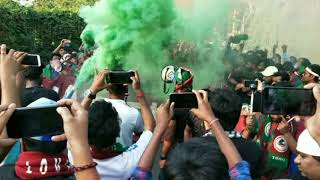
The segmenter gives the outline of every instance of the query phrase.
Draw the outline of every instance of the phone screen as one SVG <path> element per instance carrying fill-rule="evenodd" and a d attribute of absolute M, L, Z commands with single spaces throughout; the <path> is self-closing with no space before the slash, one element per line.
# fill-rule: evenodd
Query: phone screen
<path fill-rule="evenodd" d="M 41 60 L 39 55 L 35 54 L 27 54 L 22 61 L 21 64 L 26 65 L 38 67 L 42 66 L 41 65 Z M 8 49 L 6 49 L 6 53 L 8 54 L 10 50 Z"/>
<path fill-rule="evenodd" d="M 63 122 L 62 117 L 58 114 L 56 110 L 58 106 L 49 106 L 47 107 L 42 107 L 32 108 L 28 107 L 22 108 L 17 108 L 9 120 L 7 124 L 7 133 L 10 138 L 16 138 L 31 137 L 56 134 L 64 133 L 63 126 Z"/>
<path fill-rule="evenodd" d="M 172 93 L 174 94 L 170 94 L 170 102 L 174 102 L 175 103 L 174 107 L 177 108 L 197 108 L 198 106 L 198 104 L 196 96 L 194 93 Z"/>
<path fill-rule="evenodd" d="M 264 89 L 262 96 L 262 113 L 265 114 L 289 115 L 300 115 L 304 116 L 309 115 L 314 115 L 316 108 L 316 101 L 313 95 L 312 90 L 307 89 L 295 88 L 273 87 L 268 87 Z"/>
<path fill-rule="evenodd" d="M 107 81 L 108 82 L 112 84 L 128 84 L 132 83 L 131 77 L 134 76 L 134 72 L 117 71 L 112 71 L 111 73 L 110 71 Z"/>
<path fill-rule="evenodd" d="M 22 60 L 21 64 L 26 65 L 40 67 L 41 65 L 41 63 L 40 56 L 35 54 L 27 54 L 25 58 Z"/>
<path fill-rule="evenodd" d="M 258 84 L 258 81 L 252 80 L 245 80 L 244 83 L 245 83 L 245 87 L 253 88 L 257 88 Z"/>

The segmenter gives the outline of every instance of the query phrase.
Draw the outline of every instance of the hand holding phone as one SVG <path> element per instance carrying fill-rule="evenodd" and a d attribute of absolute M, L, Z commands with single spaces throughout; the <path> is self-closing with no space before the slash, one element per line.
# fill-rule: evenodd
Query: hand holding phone
<path fill-rule="evenodd" d="M 170 94 L 170 103 L 174 102 L 175 104 L 174 108 L 184 108 L 189 109 L 194 108 L 198 108 L 198 103 L 197 98 L 195 93 L 191 93 L 191 92 L 189 93 L 174 93 Z"/>
<path fill-rule="evenodd" d="M 212 109 L 208 99 L 208 92 L 203 90 L 198 90 L 200 91 L 193 91 L 196 96 L 198 105 L 198 108 L 193 108 L 192 111 L 195 116 L 199 119 L 203 121 L 205 121 L 209 123 L 209 124 L 217 120 L 218 120 L 215 116 Z"/>
<path fill-rule="evenodd" d="M 59 106 L 48 106 L 44 107 L 30 107 L 18 108 L 14 111 L 7 124 L 7 132 L 9 137 L 12 138 L 37 137 L 36 136 L 50 135 L 54 134 L 63 133 L 63 124 L 62 117 L 58 114 L 56 110 Z"/>
<path fill-rule="evenodd" d="M 41 66 L 41 62 L 40 55 L 34 54 L 28 54 L 22 59 L 21 63 L 22 65 L 26 65 L 35 67 L 39 67 Z M 9 53 L 9 49 L 6 49 L 6 53 L 8 54 Z"/>
<path fill-rule="evenodd" d="M 108 75 L 106 80 L 108 83 L 115 84 L 131 84 L 132 82 L 132 81 L 131 77 L 135 76 L 135 73 L 132 71 L 127 72 L 125 71 L 111 71 Z"/>

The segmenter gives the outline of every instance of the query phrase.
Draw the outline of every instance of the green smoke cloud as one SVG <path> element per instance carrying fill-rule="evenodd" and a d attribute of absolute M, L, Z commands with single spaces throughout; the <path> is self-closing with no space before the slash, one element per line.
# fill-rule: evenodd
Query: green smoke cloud
<path fill-rule="evenodd" d="M 202 88 L 220 79 L 223 72 L 223 67 L 221 59 L 223 52 L 220 47 L 227 31 L 227 23 L 229 12 L 229 1 L 213 0 L 196 0 L 192 12 L 177 11 L 175 6 L 173 0 L 100 0 L 93 7 L 85 6 L 80 11 L 80 15 L 85 21 L 87 25 L 81 37 L 86 46 L 91 46 L 93 38 L 98 47 L 93 56 L 85 62 L 77 79 L 77 87 L 80 87 L 94 77 L 94 69 L 100 70 L 106 68 L 112 69 L 122 65 L 125 70 L 136 69 L 140 72 L 143 82 L 146 91 L 157 97 L 163 96 L 162 90 L 163 86 L 160 76 L 161 69 L 166 65 L 170 64 L 190 67 L 195 75 L 195 88 Z M 172 50 L 178 40 L 186 41 L 194 46 L 194 56 L 191 60 L 184 58 L 180 61 L 172 61 Z M 206 43 L 209 41 L 213 43 Z"/>

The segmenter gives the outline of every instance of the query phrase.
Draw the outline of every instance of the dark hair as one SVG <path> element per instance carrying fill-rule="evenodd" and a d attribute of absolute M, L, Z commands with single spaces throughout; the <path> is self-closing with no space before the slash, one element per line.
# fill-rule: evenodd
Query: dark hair
<path fill-rule="evenodd" d="M 297 62 L 297 58 L 294 56 L 290 56 L 290 60 L 292 63 L 296 63 Z"/>
<path fill-rule="evenodd" d="M 24 91 L 23 91 L 21 99 L 22 102 L 21 103 L 23 107 L 27 106 L 31 103 L 41 98 L 46 98 L 55 101 L 59 101 L 60 99 L 59 95 L 53 90 L 52 89 L 48 89 L 40 87 L 34 87 L 36 88 L 27 89 Z"/>
<path fill-rule="evenodd" d="M 210 137 L 210 141 L 206 138 L 201 137 L 199 138 L 193 138 L 186 143 L 182 143 L 176 146 L 169 154 L 167 161 L 165 165 L 164 170 L 165 175 L 167 180 L 186 180 L 184 179 L 193 180 L 206 180 L 217 179 L 221 180 L 230 179 L 228 172 L 228 165 L 224 155 L 221 152 L 219 146 L 217 142 L 214 138 Z"/>
<path fill-rule="evenodd" d="M 273 85 L 276 87 L 293 87 L 290 82 L 282 81 L 280 82 L 278 82 Z"/>
<path fill-rule="evenodd" d="M 281 63 L 277 63 L 276 62 L 275 67 L 277 67 L 278 71 L 283 71 L 283 67 Z"/>
<path fill-rule="evenodd" d="M 217 89 L 209 93 L 209 101 L 215 115 L 220 121 L 221 124 L 224 129 L 225 130 L 229 131 L 234 130 L 235 127 L 238 122 L 240 114 L 241 108 L 241 98 L 233 91 L 226 89 Z"/>
<path fill-rule="evenodd" d="M 58 53 L 53 53 L 51 57 L 51 59 L 55 56 L 57 56 L 61 59 L 62 58 L 60 54 Z"/>
<path fill-rule="evenodd" d="M 276 72 L 273 76 L 281 76 L 281 81 L 289 81 L 290 79 L 290 77 L 288 73 L 284 71 L 278 71 L 280 72 Z"/>
<path fill-rule="evenodd" d="M 317 64 L 312 64 L 309 66 L 307 67 L 309 68 L 315 73 L 319 75 L 320 75 L 320 66 Z M 319 81 L 319 77 L 314 76 L 314 79 L 317 83 Z"/>
<path fill-rule="evenodd" d="M 294 66 L 292 62 L 287 61 L 283 63 L 285 64 L 282 65 L 284 71 L 289 72 L 291 73 L 294 69 Z"/>
<path fill-rule="evenodd" d="M 89 123 L 88 134 L 89 144 L 92 145 L 96 146 L 98 148 L 105 148 L 115 144 L 116 142 L 116 138 L 119 137 L 120 130 L 119 119 L 118 114 L 116 110 L 112 105 L 112 104 L 103 100 L 102 100 L 94 102 L 90 107 L 89 110 Z"/>
<path fill-rule="evenodd" d="M 41 67 L 30 67 L 26 68 L 24 72 L 23 72 L 25 79 L 32 81 L 40 81 L 41 79 L 42 72 L 44 67 L 44 65 L 41 65 Z"/>
<path fill-rule="evenodd" d="M 47 154 L 58 154 L 62 152 L 66 149 L 67 145 L 67 141 L 56 142 L 46 141 L 42 141 L 29 138 L 23 138 L 23 145 L 26 151 L 38 151 Z"/>
<path fill-rule="evenodd" d="M 309 59 L 305 58 L 300 58 L 301 60 L 301 65 L 305 67 L 307 67 L 311 65 L 311 63 Z"/>
<path fill-rule="evenodd" d="M 126 86 L 122 84 L 111 84 L 108 89 L 108 90 L 111 94 L 120 95 L 124 95 L 128 93 L 128 86 Z"/>

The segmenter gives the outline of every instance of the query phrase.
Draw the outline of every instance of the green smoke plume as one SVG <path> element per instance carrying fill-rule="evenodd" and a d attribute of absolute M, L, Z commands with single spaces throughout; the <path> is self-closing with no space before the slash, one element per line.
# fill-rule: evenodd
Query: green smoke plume
<path fill-rule="evenodd" d="M 100 0 L 93 7 L 85 6 L 80 11 L 80 15 L 85 21 L 87 25 L 81 37 L 86 46 L 92 45 L 92 38 L 98 47 L 93 56 L 84 63 L 77 81 L 77 87 L 80 87 L 94 77 L 94 69 L 100 70 L 106 68 L 112 69 L 122 65 L 125 70 L 136 69 L 140 72 L 143 82 L 146 91 L 157 97 L 163 96 L 162 90 L 163 86 L 160 76 L 161 69 L 166 65 L 170 64 L 190 67 L 195 76 L 195 88 L 202 88 L 219 79 L 223 72 L 223 67 L 221 59 L 223 53 L 221 46 L 227 31 L 227 23 L 229 12 L 229 1 L 213 0 L 198 0 L 194 1 L 194 9 L 190 12 L 178 11 L 175 6 L 173 0 Z M 191 44 L 195 47 L 191 60 L 187 58 L 179 58 L 183 60 L 172 60 L 172 54 L 179 39 Z M 209 41 L 213 43 L 206 43 Z"/>

